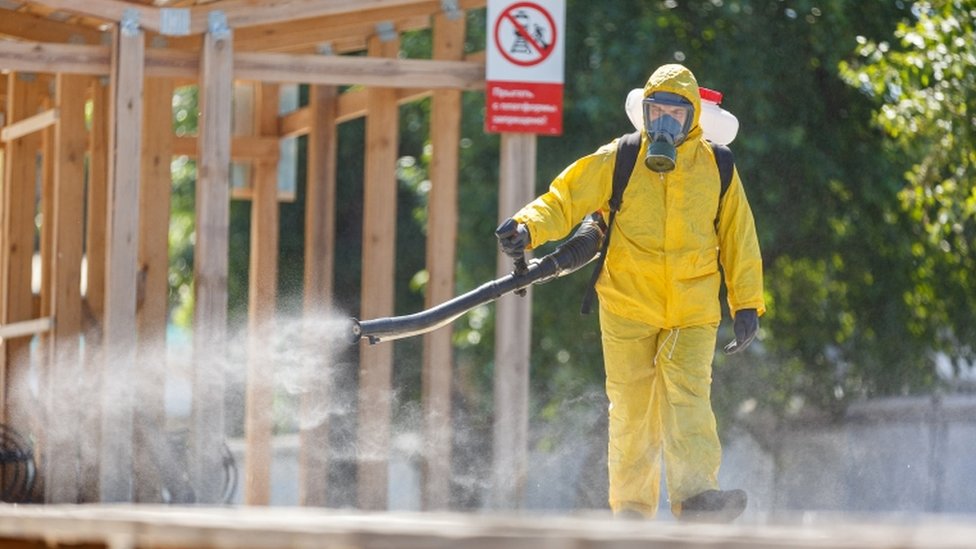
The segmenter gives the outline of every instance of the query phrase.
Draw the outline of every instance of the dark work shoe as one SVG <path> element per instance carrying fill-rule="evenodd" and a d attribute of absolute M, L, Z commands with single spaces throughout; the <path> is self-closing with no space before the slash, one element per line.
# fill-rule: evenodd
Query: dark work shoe
<path fill-rule="evenodd" d="M 690 522 L 704 522 L 727 523 L 735 519 L 745 510 L 747 503 L 747 496 L 745 491 L 738 489 L 725 491 L 719 490 L 708 490 L 694 496 L 682 502 L 679 520 Z"/>
<path fill-rule="evenodd" d="M 632 509 L 627 508 L 616 512 L 613 515 L 615 519 L 630 520 L 642 520 L 646 519 L 645 515 L 639 511 Z"/>

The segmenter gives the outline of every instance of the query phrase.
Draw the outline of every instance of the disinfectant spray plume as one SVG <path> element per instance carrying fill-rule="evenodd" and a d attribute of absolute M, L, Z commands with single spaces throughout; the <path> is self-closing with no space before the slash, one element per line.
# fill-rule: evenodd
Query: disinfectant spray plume
<path fill-rule="evenodd" d="M 350 343 L 355 343 L 364 337 L 372 344 L 383 341 L 400 339 L 426 333 L 446 325 L 479 305 L 490 302 L 504 295 L 527 287 L 534 284 L 541 284 L 574 272 L 597 257 L 604 234 L 604 224 L 599 214 L 594 214 L 582 223 L 573 236 L 551 253 L 538 260 L 532 260 L 524 272 L 516 272 L 486 283 L 475 289 L 429 309 L 409 315 L 360 321 L 351 318 Z"/>

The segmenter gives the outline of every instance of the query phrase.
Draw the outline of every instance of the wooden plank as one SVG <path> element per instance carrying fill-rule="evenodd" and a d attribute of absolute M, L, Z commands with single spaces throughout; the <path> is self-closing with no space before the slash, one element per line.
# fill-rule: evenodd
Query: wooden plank
<path fill-rule="evenodd" d="M 105 272 L 106 220 L 108 171 L 109 111 L 109 89 L 108 82 L 99 78 L 92 78 L 90 83 L 92 102 L 92 121 L 88 152 L 89 164 L 86 228 L 86 296 L 87 310 L 90 315 L 90 324 L 86 338 L 99 343 L 104 310 Z"/>
<path fill-rule="evenodd" d="M 42 333 L 50 331 L 53 324 L 51 317 L 44 317 L 35 319 L 11 323 L 0 326 L 0 339 L 9 338 L 15 338 Z"/>
<path fill-rule="evenodd" d="M 520 508 L 523 500 L 528 466 L 529 365 L 531 336 L 531 286 L 524 298 L 510 293 L 496 301 L 495 371 L 494 378 L 494 432 L 491 506 L 501 509 Z M 534 198 L 537 138 L 534 134 L 501 134 L 500 157 L 499 223 Z M 512 271 L 512 262 L 508 257 L 498 252 L 496 275 L 503 276 Z"/>
<path fill-rule="evenodd" d="M 9 505 L 0 507 L 0 534 L 7 547 L 49 547 L 80 548 L 84 542 L 96 547 L 191 547 L 200 549 L 238 547 L 257 549 L 343 548 L 468 549 L 638 549 L 738 549 L 749 548 L 780 549 L 968 549 L 976 537 L 976 524 L 969 518 L 917 513 L 906 521 L 905 512 L 847 515 L 838 511 L 779 512 L 774 520 L 763 514 L 756 520 L 741 520 L 733 524 L 691 524 L 666 520 L 642 521 L 612 520 L 606 512 L 498 514 L 484 513 L 364 513 L 352 511 L 244 507 Z"/>
<path fill-rule="evenodd" d="M 229 25 L 234 28 L 243 28 L 248 26 L 278 24 L 304 19 L 328 16 L 337 16 L 369 10 L 388 10 L 401 6 L 407 6 L 420 3 L 416 0 L 290 0 L 286 2 L 256 3 L 250 0 L 222 0 L 219 9 L 226 14 Z M 207 25 L 207 15 L 213 9 L 207 6 L 199 6 L 191 8 L 191 32 L 203 32 Z"/>
<path fill-rule="evenodd" d="M 0 141 L 7 142 L 44 129 L 54 125 L 57 121 L 59 116 L 59 112 L 57 108 L 51 108 L 28 118 L 9 125 L 0 130 Z"/>
<path fill-rule="evenodd" d="M 111 61 L 111 47 L 102 46 L 10 41 L 0 41 L 0 68 L 14 71 L 102 75 L 108 75 Z"/>
<path fill-rule="evenodd" d="M 271 136 L 238 136 L 232 138 L 231 149 L 231 160 L 242 162 L 252 162 L 260 160 L 277 163 L 280 152 L 279 138 Z M 172 141 L 172 155 L 181 156 L 197 157 L 199 146 L 197 137 L 174 137 Z"/>
<path fill-rule="evenodd" d="M 102 380 L 119 380 L 134 376 L 137 338 L 136 329 L 139 210 L 144 74 L 144 36 L 141 31 L 122 30 L 117 28 L 113 38 L 113 68 L 110 80 L 109 174 L 107 211 L 106 270 L 106 287 L 112 290 L 105 293 L 103 348 L 105 359 Z M 102 438 L 100 448 L 100 500 L 104 502 L 131 501 L 133 496 L 133 473 L 134 395 L 130 384 L 105 382 L 102 386 Z"/>
<path fill-rule="evenodd" d="M 21 11 L 5 10 L 0 18 L 0 34 L 19 39 L 38 42 L 63 43 L 81 43 L 95 45 L 102 44 L 103 32 L 86 26 L 59 21 L 45 17 Z"/>
<path fill-rule="evenodd" d="M 224 377 L 220 367 L 224 360 L 224 350 L 227 343 L 227 300 L 231 119 L 230 98 L 233 92 L 233 36 L 230 30 L 220 29 L 206 35 L 201 57 L 200 107 L 196 196 L 196 240 L 194 256 L 194 280 L 195 296 L 193 350 L 194 354 L 191 472 L 190 477 L 199 502 L 217 503 L 221 499 L 223 467 L 221 457 L 225 433 L 224 404 Z"/>
<path fill-rule="evenodd" d="M 309 103 L 307 109 L 311 123 L 307 145 L 306 205 L 305 219 L 304 314 L 315 326 L 332 307 L 335 255 L 337 160 L 337 88 L 329 86 L 311 86 L 309 90 Z M 302 415 L 304 419 L 300 435 L 299 474 L 299 502 L 307 506 L 326 506 L 328 490 L 328 445 L 330 428 L 329 415 L 322 410 L 330 403 L 329 375 L 313 376 L 309 389 L 302 397 Z M 328 353 L 322 353 L 321 371 L 329 372 Z M 320 344 L 316 334 L 308 344 L 311 349 Z"/>
<path fill-rule="evenodd" d="M 138 405 L 135 411 L 135 471 L 134 502 L 163 502 L 159 447 L 165 438 L 166 333 L 168 306 L 168 243 L 172 179 L 171 174 L 173 125 L 172 106 L 174 83 L 169 79 L 146 78 L 144 85 L 144 98 L 141 167 L 141 187 L 139 191 L 139 238 L 138 261 L 141 282 L 137 310 L 138 345 L 136 366 L 139 383 L 135 388 Z"/>
<path fill-rule="evenodd" d="M 86 15 L 109 22 L 120 22 L 127 11 L 133 11 L 137 13 L 139 26 L 145 29 L 160 30 L 160 10 L 139 4 L 118 0 L 86 0 L 82 3 L 75 0 L 30 0 L 34 4 L 42 5 L 57 11 Z M 205 25 L 199 32 L 205 30 Z"/>
<path fill-rule="evenodd" d="M 440 88 L 475 90 L 484 89 L 484 61 L 444 61 L 417 59 L 382 59 L 346 56 L 332 56 L 273 53 L 238 53 L 234 58 L 234 73 L 237 78 L 247 80 L 284 83 L 303 83 L 325 85 L 355 85 L 378 86 L 396 79 L 398 87 L 427 89 Z M 101 75 L 109 74 L 110 48 L 100 46 L 0 41 L 0 68 L 16 71 Z M 199 60 L 193 52 L 153 48 L 146 53 L 145 73 L 152 77 L 196 79 L 199 75 Z"/>
<path fill-rule="evenodd" d="M 394 279 L 397 191 L 396 167 L 398 143 L 398 112 L 395 89 L 387 88 L 369 88 L 367 104 L 365 173 L 364 177 L 361 318 L 374 318 L 392 316 L 394 309 Z M 358 416 L 358 500 L 360 509 L 386 509 L 389 453 L 393 346 L 388 344 L 372 346 L 362 344 L 360 348 L 360 386 Z M 377 57 L 396 57 L 399 49 L 399 38 L 383 42 L 376 36 L 370 39 L 369 55 Z"/>
<path fill-rule="evenodd" d="M 256 3 L 252 0 L 222 0 L 218 6 L 202 5 L 189 8 L 190 21 L 188 31 L 192 34 L 206 33 L 209 14 L 217 9 L 224 13 L 229 27 L 234 28 L 275 24 L 311 18 L 346 15 L 360 11 L 381 11 L 419 4 L 430 4 L 429 0 L 422 1 L 414 0 L 290 0 L 286 2 Z M 74 0 L 32 0 L 32 2 L 60 11 L 82 14 L 109 21 L 120 21 L 127 10 L 137 10 L 139 25 L 145 29 L 162 32 L 162 11 L 148 6 L 119 0 L 87 0 L 81 3 Z M 477 5 L 478 1 L 470 4 Z"/>
<path fill-rule="evenodd" d="M 430 120 L 432 152 L 430 174 L 432 186 L 428 199 L 428 215 L 426 263 L 429 276 L 425 296 L 425 307 L 430 308 L 454 297 L 458 212 L 457 198 L 461 109 L 461 92 L 453 90 L 436 90 L 432 99 Z M 451 423 L 451 396 L 453 365 L 452 332 L 450 325 L 425 335 L 422 372 L 422 389 L 425 424 L 425 434 L 422 495 L 425 510 L 448 509 L 450 500 L 452 428 Z M 435 59 L 460 59 L 464 56 L 465 18 L 451 19 L 443 14 L 434 17 L 433 54 Z"/>
<path fill-rule="evenodd" d="M 89 77 L 74 75 L 59 75 L 56 79 L 56 101 L 61 114 L 55 131 L 53 167 L 54 171 L 54 190 L 51 267 L 51 314 L 57 320 L 52 329 L 49 354 L 50 364 L 47 379 L 47 408 L 49 412 L 46 431 L 47 448 L 44 473 L 45 503 L 76 503 L 79 496 L 78 453 L 80 448 L 76 425 L 65 426 L 62 418 L 76 415 L 80 402 L 68 397 L 78 390 L 78 380 L 85 378 L 81 375 L 80 338 L 82 326 L 81 274 L 83 235 L 79 228 L 84 221 L 85 157 L 88 137 L 85 125 L 85 107 Z"/>
<path fill-rule="evenodd" d="M 286 25 L 275 24 L 241 28 L 234 37 L 239 45 L 238 51 L 288 52 L 308 48 L 312 51 L 318 46 L 356 38 L 363 40 L 375 32 L 375 25 L 380 22 L 391 22 L 398 32 L 407 32 L 428 28 L 430 15 L 440 10 L 439 2 L 427 2 L 393 9 L 362 11 L 347 14 L 300 19 Z M 332 53 L 340 53 L 333 48 Z"/>
<path fill-rule="evenodd" d="M 254 193 L 251 209 L 251 239 L 249 281 L 249 344 L 245 418 L 247 457 L 245 475 L 246 481 L 244 495 L 245 503 L 253 505 L 269 505 L 271 501 L 271 479 L 274 390 L 274 361 L 270 356 L 267 340 L 267 334 L 274 334 L 274 314 L 276 305 L 279 217 L 277 195 L 277 162 L 271 162 L 266 158 L 255 162 L 254 179 Z M 254 105 L 258 134 L 265 137 L 278 135 L 278 85 L 262 84 L 257 86 Z"/>
<path fill-rule="evenodd" d="M 272 53 L 239 53 L 234 60 L 234 68 L 236 77 L 248 80 L 335 85 L 354 83 L 370 86 L 380 86 L 395 81 L 400 88 L 444 88 L 474 90 L 484 88 L 484 68 L 482 64 L 463 61 L 437 61 L 418 59 L 403 59 L 370 57 L 331 56 Z"/>
<path fill-rule="evenodd" d="M 109 169 L 108 146 L 110 121 L 110 86 L 106 78 L 90 78 L 90 95 L 92 99 L 91 125 L 88 154 L 89 159 L 85 255 L 86 259 L 85 316 L 86 320 L 84 368 L 86 379 L 99 380 L 102 375 L 102 361 L 99 355 L 102 342 L 102 332 L 105 306 L 108 174 Z M 79 416 L 79 436 L 82 440 L 80 455 L 80 473 L 81 479 L 79 499 L 83 502 L 96 502 L 100 496 L 98 446 L 101 418 L 101 406 L 90 406 Z"/>
<path fill-rule="evenodd" d="M 4 163 L 4 182 L 2 192 L 2 221 L 0 259 L 0 324 L 9 324 L 34 318 L 31 282 L 35 232 L 34 223 L 36 193 L 35 188 L 39 175 L 37 168 L 37 155 L 41 145 L 41 134 L 33 133 L 5 144 Z M 4 391 L 0 396 L 3 400 L 3 422 L 23 432 L 30 430 L 31 398 L 27 385 L 27 377 L 30 361 L 29 338 L 8 338 L 3 341 L 2 355 Z M 15 122 L 32 116 L 40 110 L 42 98 L 46 96 L 46 82 L 35 75 L 8 74 L 6 115 L 9 122 Z"/>
<path fill-rule="evenodd" d="M 366 115 L 366 100 L 367 90 L 362 88 L 346 91 L 338 96 L 334 123 L 346 122 Z M 280 129 L 282 138 L 308 134 L 312 126 L 310 108 L 304 107 L 280 117 Z M 421 100 L 431 96 L 433 90 L 397 89 L 397 104 L 402 105 Z"/>

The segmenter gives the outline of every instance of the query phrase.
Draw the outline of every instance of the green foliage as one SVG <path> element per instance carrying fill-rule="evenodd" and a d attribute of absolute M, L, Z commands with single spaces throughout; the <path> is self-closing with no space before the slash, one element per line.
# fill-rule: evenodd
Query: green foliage
<path fill-rule="evenodd" d="M 975 351 L 969 343 L 976 337 L 971 312 L 976 304 L 973 275 L 976 264 L 976 169 L 976 43 L 976 2 L 961 0 L 940 0 L 912 4 L 912 17 L 899 23 L 894 33 L 895 44 L 858 37 L 857 60 L 840 65 L 846 81 L 876 101 L 875 123 L 886 133 L 894 149 L 911 163 L 899 194 L 901 206 L 912 224 L 911 262 L 913 287 L 902 296 L 911 312 L 905 319 L 911 332 L 929 341 L 932 348 L 971 360 Z"/>

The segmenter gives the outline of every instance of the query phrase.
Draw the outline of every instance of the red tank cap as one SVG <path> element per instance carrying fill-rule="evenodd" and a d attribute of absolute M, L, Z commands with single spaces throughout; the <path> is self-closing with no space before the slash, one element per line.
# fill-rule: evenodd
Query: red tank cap
<path fill-rule="evenodd" d="M 722 103 L 723 94 L 719 91 L 708 88 L 703 87 L 699 87 L 700 95 L 701 99 L 718 104 Z"/>

